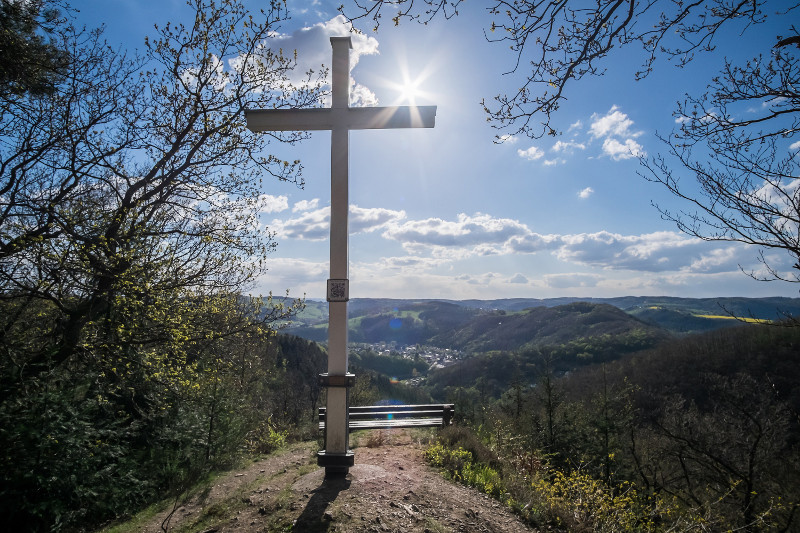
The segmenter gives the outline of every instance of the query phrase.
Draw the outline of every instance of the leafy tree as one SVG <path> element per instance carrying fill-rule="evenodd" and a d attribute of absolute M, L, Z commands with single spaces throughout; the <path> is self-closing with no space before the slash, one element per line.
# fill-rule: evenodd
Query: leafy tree
<path fill-rule="evenodd" d="M 296 92 L 286 81 L 294 60 L 268 50 L 263 43 L 284 15 L 278 2 L 258 22 L 236 1 L 221 3 L 192 0 L 196 20 L 188 27 L 165 25 L 154 40 L 147 40 L 144 55 L 130 59 L 105 45 L 99 32 L 83 33 L 66 26 L 60 29 L 64 46 L 77 61 L 49 96 L 3 94 L 0 118 L 3 139 L 0 170 L 0 297 L 16 306 L 1 330 L 6 332 L 25 317 L 26 304 L 35 302 L 53 314 L 49 344 L 11 357 L 13 381 L 62 364 L 86 349 L 122 344 L 132 349 L 171 339 L 181 342 L 192 335 L 180 318 L 190 299 L 223 292 L 237 293 L 263 271 L 265 255 L 274 247 L 270 234 L 257 228 L 261 173 L 300 183 L 298 164 L 261 156 L 270 136 L 249 134 L 243 125 L 246 108 L 304 106 L 317 102 L 316 86 Z M 234 60 L 235 67 L 225 68 L 224 60 Z"/>
<path fill-rule="evenodd" d="M 661 136 L 669 154 L 643 161 L 645 178 L 663 185 L 668 192 L 686 202 L 687 208 L 676 211 L 657 206 L 662 215 L 687 234 L 707 240 L 735 241 L 758 246 L 763 270 L 746 272 L 756 279 L 800 282 L 800 189 L 798 185 L 798 134 L 800 122 L 800 32 L 791 22 L 800 7 L 798 1 L 770 0 L 710 0 L 687 2 L 674 0 L 487 0 L 486 39 L 507 45 L 516 60 L 513 73 L 520 77 L 519 90 L 482 102 L 489 119 L 496 127 L 535 137 L 560 133 L 554 117 L 567 100 L 572 85 L 588 77 L 604 75 L 606 62 L 622 48 L 639 47 L 643 60 L 634 78 L 645 79 L 661 59 L 683 68 L 699 54 L 714 51 L 723 34 L 745 35 L 776 19 L 784 26 L 772 49 L 763 50 L 742 64 L 725 60 L 720 73 L 710 79 L 705 95 L 688 95 L 673 113 L 679 125 L 670 135 Z M 356 0 L 352 12 L 346 13 L 351 20 L 370 18 L 376 31 L 387 11 L 394 25 L 408 19 L 426 23 L 437 17 L 452 18 L 461 9 L 473 8 L 457 0 Z M 790 255 L 792 268 L 785 268 L 769 253 L 776 250 Z"/>
<path fill-rule="evenodd" d="M 295 142 L 301 135 L 253 135 L 246 130 L 244 112 L 250 108 L 310 106 L 318 102 L 320 83 L 311 73 L 305 87 L 293 87 L 287 79 L 296 61 L 268 48 L 269 36 L 286 17 L 284 2 L 271 2 L 259 16 L 251 15 L 238 0 L 189 0 L 190 23 L 160 26 L 141 53 L 120 53 L 103 41 L 102 31 L 82 31 L 66 20 L 53 22 L 50 38 L 72 63 L 48 79 L 48 90 L 0 91 L 0 447 L 5 468 L 0 479 L 0 508 L 13 529 L 52 529 L 90 523 L 131 511 L 166 488 L 179 490 L 194 474 L 225 463 L 260 417 L 266 419 L 275 404 L 263 403 L 256 411 L 242 406 L 258 395 L 258 387 L 243 375 L 266 375 L 274 370 L 263 348 L 274 324 L 293 308 L 246 300 L 240 296 L 264 270 L 266 257 L 274 246 L 272 235 L 259 227 L 262 174 L 301 185 L 300 164 L 264 155 L 271 141 Z"/>
<path fill-rule="evenodd" d="M 40 95 L 52 92 L 58 76 L 64 73 L 71 60 L 68 53 L 60 48 L 60 44 L 56 37 L 58 25 L 64 20 L 58 8 L 58 2 L 51 0 L 0 0 L 0 70 L 0 91 L 15 94 L 31 93 Z"/>

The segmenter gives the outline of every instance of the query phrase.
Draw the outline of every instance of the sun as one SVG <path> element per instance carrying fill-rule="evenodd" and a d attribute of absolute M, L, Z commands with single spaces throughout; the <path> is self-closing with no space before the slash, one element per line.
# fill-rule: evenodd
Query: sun
<path fill-rule="evenodd" d="M 410 105 L 416 105 L 416 99 L 422 95 L 420 88 L 421 79 L 411 79 L 407 78 L 400 84 L 398 84 L 397 88 L 399 95 L 399 100 Z"/>
<path fill-rule="evenodd" d="M 426 66 L 417 72 L 412 72 L 407 63 L 403 60 L 395 73 L 399 74 L 397 81 L 386 81 L 386 85 L 395 94 L 394 105 L 406 105 L 417 106 L 420 100 L 425 101 L 431 100 L 434 96 L 426 87 L 430 80 L 429 79 L 436 69 L 431 65 Z"/>
<path fill-rule="evenodd" d="M 382 87 L 381 100 L 385 99 L 393 106 L 411 106 L 430 105 L 436 102 L 441 94 L 433 88 L 437 86 L 437 77 L 440 71 L 441 61 L 440 54 L 427 54 L 424 62 L 409 62 L 407 57 L 408 51 L 402 47 L 397 51 L 397 55 L 390 70 L 379 75 L 376 81 Z"/>

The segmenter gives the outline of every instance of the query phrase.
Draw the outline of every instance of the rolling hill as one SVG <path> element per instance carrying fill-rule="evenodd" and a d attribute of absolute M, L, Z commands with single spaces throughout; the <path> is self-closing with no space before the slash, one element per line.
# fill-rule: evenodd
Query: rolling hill
<path fill-rule="evenodd" d="M 349 306 L 349 339 L 353 342 L 395 342 L 401 345 L 424 344 L 472 350 L 515 349 L 533 341 L 533 336 L 552 337 L 552 341 L 559 342 L 583 329 L 606 329 L 608 334 L 614 334 L 616 326 L 611 323 L 624 321 L 623 314 L 640 321 L 639 328 L 644 324 L 680 335 L 708 331 L 737 325 L 741 322 L 735 318 L 771 321 L 784 319 L 787 315 L 800 316 L 800 298 L 710 298 L 700 299 L 665 297 L 623 297 L 603 299 L 555 298 L 551 299 L 445 300 L 352 299 Z M 327 340 L 327 302 L 308 299 L 305 308 L 287 328 L 287 332 L 312 340 L 323 342 Z M 571 305 L 599 306 L 585 316 L 567 311 Z M 553 314 L 546 310 L 562 308 L 562 312 Z"/>

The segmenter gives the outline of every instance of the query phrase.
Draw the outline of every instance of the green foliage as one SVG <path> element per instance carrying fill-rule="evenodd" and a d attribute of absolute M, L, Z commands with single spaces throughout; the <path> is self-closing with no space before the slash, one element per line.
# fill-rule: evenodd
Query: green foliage
<path fill-rule="evenodd" d="M 370 349 L 363 350 L 352 350 L 349 356 L 352 366 L 374 371 L 396 379 L 408 379 L 417 375 L 424 375 L 427 371 L 429 367 L 428 363 L 421 359 L 409 359 L 398 354 L 383 355 L 377 353 Z"/>
<path fill-rule="evenodd" d="M 384 375 L 356 368 L 351 368 L 355 373 L 356 384 L 350 391 L 350 405 L 372 405 L 382 402 L 409 404 L 429 403 L 432 399 L 424 390 L 397 382 Z"/>
<path fill-rule="evenodd" d="M 627 345 L 629 350 L 654 345 L 667 337 L 663 331 L 645 324 L 612 305 L 580 302 L 554 307 L 538 307 L 511 314 L 503 314 L 499 311 L 482 313 L 469 322 L 459 327 L 451 335 L 450 344 L 441 344 L 432 339 L 431 344 L 451 346 L 469 352 L 503 351 L 533 349 L 545 346 L 562 346 L 575 341 L 595 343 L 601 346 L 611 341 Z M 581 353 L 579 349 L 566 346 L 568 352 Z"/>
<path fill-rule="evenodd" d="M 440 431 L 438 437 L 440 442 L 449 449 L 461 449 L 465 450 L 478 462 L 491 465 L 496 466 L 497 455 L 490 449 L 489 449 L 474 431 L 468 427 L 460 425 L 453 425 Z"/>
<path fill-rule="evenodd" d="M 252 453 L 259 454 L 268 454 L 273 452 L 282 448 L 287 444 L 288 430 L 279 431 L 275 429 L 275 425 L 268 420 L 262 423 L 248 434 L 247 441 L 248 450 Z"/>
<path fill-rule="evenodd" d="M 560 374 L 582 367 L 616 360 L 626 355 L 653 348 L 666 340 L 664 336 L 639 326 L 639 322 L 635 322 L 620 333 L 603 333 L 593 336 L 573 332 L 575 336 L 559 344 L 542 344 L 522 350 L 512 351 L 494 351 L 478 354 L 463 360 L 454 365 L 431 372 L 426 383 L 434 397 L 441 398 L 446 396 L 446 389 L 453 387 L 476 387 L 482 394 L 496 399 L 511 386 L 512 379 L 527 384 L 535 384 L 543 373 Z M 563 312 L 571 314 L 572 310 Z"/>
<path fill-rule="evenodd" d="M 62 17 L 57 8 L 59 4 L 53 0 L 38 0 L 24 1 L 3 0 L 0 4 L 0 80 L 0 90 L 8 94 L 23 94 L 44 95 L 53 92 L 58 77 L 69 66 L 70 60 L 69 54 L 63 49 L 58 33 L 60 21 Z"/>
<path fill-rule="evenodd" d="M 664 337 L 665 332 L 681 335 L 737 326 L 736 320 L 708 319 L 701 316 L 726 315 L 770 321 L 781 321 L 791 316 L 800 316 L 800 299 L 779 297 L 763 298 L 738 298 L 618 297 L 614 298 L 595 298 L 588 304 L 576 298 L 478 300 L 456 301 L 432 300 L 421 301 L 366 298 L 351 300 L 349 308 L 349 339 L 370 343 L 393 340 L 407 344 L 422 344 L 471 350 L 515 350 L 527 343 L 529 347 L 563 344 L 576 338 L 587 337 L 586 332 L 617 334 L 622 332 L 623 316 L 602 308 L 586 313 L 594 305 L 609 304 L 637 319 L 630 323 L 633 329 L 644 327 L 651 339 L 650 345 Z M 325 341 L 327 330 L 327 302 L 310 301 L 289 326 L 290 333 L 321 342 Z M 527 336 L 548 321 L 559 321 L 557 326 L 542 331 L 543 335 Z M 401 333 L 389 327 L 392 317 L 415 319 L 402 322 Z M 572 304 L 579 320 L 554 308 Z M 365 319 L 376 326 L 367 331 L 362 327 Z M 530 322 L 527 328 L 512 327 L 519 321 Z M 538 314 L 546 318 L 538 324 L 530 319 Z M 557 331 L 562 328 L 569 330 L 566 336 Z M 382 320 L 374 320 L 375 316 L 384 316 Z M 492 332 L 493 326 L 502 326 Z"/>
<path fill-rule="evenodd" d="M 574 471 L 568 474 L 556 470 L 550 479 L 538 478 L 532 484 L 532 488 L 541 510 L 541 517 L 545 522 L 552 523 L 569 531 L 622 532 L 657 531 L 662 530 L 651 517 L 652 503 L 646 498 L 641 496 L 635 486 L 630 483 L 623 483 L 613 488 L 598 480 L 580 471 Z"/>
<path fill-rule="evenodd" d="M 492 464 L 476 459 L 475 454 L 461 446 L 462 441 L 474 448 L 486 448 L 486 444 L 475 445 L 477 435 L 465 427 L 445 437 L 425 450 L 424 457 L 431 465 L 441 469 L 445 477 L 475 488 L 501 501 L 533 526 L 555 528 L 560 531 L 581 532 L 636 532 L 707 531 L 710 524 L 708 514 L 702 514 L 696 509 L 681 507 L 669 498 L 652 497 L 632 482 L 626 481 L 611 485 L 590 475 L 581 469 L 559 469 L 549 464 L 545 456 L 519 447 L 519 441 L 507 432 L 502 438 L 496 433 Z"/>
<path fill-rule="evenodd" d="M 234 310 L 239 299 L 228 301 L 229 313 L 222 312 L 221 302 L 215 299 L 211 310 L 194 302 L 196 321 L 212 325 L 219 336 L 182 345 L 183 351 L 166 351 L 169 345 L 128 352 L 124 359 L 72 360 L 70 366 L 53 369 L 49 375 L 27 380 L 25 391 L 0 403 L 0 443 L 4 467 L 0 480 L 0 506 L 8 524 L 32 524 L 38 530 L 86 524 L 125 515 L 164 495 L 178 495 L 211 470 L 231 466 L 249 444 L 250 449 L 264 454 L 283 446 L 290 436 L 290 428 L 309 420 L 315 407 L 304 387 L 294 387 L 287 377 L 309 372 L 302 379 L 312 384 L 325 354 L 310 344 L 305 352 L 281 351 L 280 345 L 291 351 L 292 340 L 276 339 L 256 323 L 243 330 Z M 300 370 L 309 353 L 317 358 L 309 370 Z M 217 314 L 213 317 L 199 312 L 200 307 Z M 299 418 L 278 415 L 295 412 Z"/>
<path fill-rule="evenodd" d="M 196 15 L 187 25 L 171 24 L 156 29 L 139 56 L 117 52 L 103 41 L 102 31 L 82 31 L 47 10 L 49 2 L 2 2 L 3 38 L 26 39 L 32 53 L 51 53 L 45 33 L 57 35 L 58 53 L 70 59 L 70 68 L 56 72 L 45 64 L 35 80 L 0 79 L 13 90 L 0 91 L 0 127 L 4 141 L 0 153 L 0 401 L 0 512 L 10 529 L 75 529 L 128 513 L 161 494 L 177 495 L 210 470 L 230 465 L 244 449 L 245 437 L 254 432 L 261 447 L 276 447 L 288 437 L 288 426 L 312 417 L 320 391 L 312 385 L 291 387 L 299 374 L 314 376 L 325 354 L 310 345 L 284 354 L 274 337 L 273 324 L 285 322 L 298 302 L 241 298 L 259 274 L 274 243 L 257 225 L 262 174 L 300 183 L 299 164 L 263 156 L 268 136 L 252 136 L 243 125 L 246 108 L 304 106 L 317 102 L 316 84 L 295 92 L 286 83 L 294 60 L 261 48 L 286 14 L 281 3 L 273 3 L 255 19 L 238 0 L 189 0 Z M 257 434 L 264 419 L 271 422 L 264 435 Z M 0 75 L 7 75 L 9 64 L 4 58 Z M 24 85 L 46 83 L 46 90 Z"/>
<path fill-rule="evenodd" d="M 454 449 L 448 448 L 441 444 L 435 444 L 426 449 L 424 457 L 432 466 L 442 468 L 448 478 L 472 486 L 485 493 L 494 497 L 499 497 L 503 496 L 502 481 L 498 472 L 487 465 L 474 462 L 472 453 L 461 448 Z"/>
<path fill-rule="evenodd" d="M 547 356 L 540 361 L 538 379 L 531 385 L 517 379 L 496 401 L 474 388 L 450 390 L 474 411 L 461 418 L 461 423 L 472 423 L 474 431 L 462 426 L 451 438 L 445 432 L 441 443 L 454 450 L 470 450 L 473 462 L 481 462 L 499 474 L 505 496 L 516 510 L 534 524 L 556 526 L 571 531 L 786 531 L 796 529 L 795 516 L 800 500 L 800 457 L 795 446 L 798 438 L 798 344 L 800 329 L 769 326 L 745 326 L 669 342 L 648 353 L 641 353 L 557 377 Z M 480 461 L 472 450 L 489 449 Z"/>

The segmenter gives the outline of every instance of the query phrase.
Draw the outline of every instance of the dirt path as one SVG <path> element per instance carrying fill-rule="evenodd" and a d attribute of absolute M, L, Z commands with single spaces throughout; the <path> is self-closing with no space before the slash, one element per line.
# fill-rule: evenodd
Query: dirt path
<path fill-rule="evenodd" d="M 355 465 L 345 479 L 324 481 L 324 471 L 315 465 L 316 445 L 305 443 L 255 463 L 245 470 L 229 473 L 217 479 L 212 487 L 176 508 L 169 522 L 169 532 L 186 531 L 208 533 L 284 531 L 401 532 L 533 532 L 498 502 L 472 489 L 447 481 L 434 469 L 425 464 L 423 457 L 424 446 L 412 438 L 412 434 L 403 429 L 383 432 L 384 442 L 378 447 L 355 447 Z M 163 531 L 161 525 L 168 513 L 163 511 L 136 530 L 148 533 Z"/>

